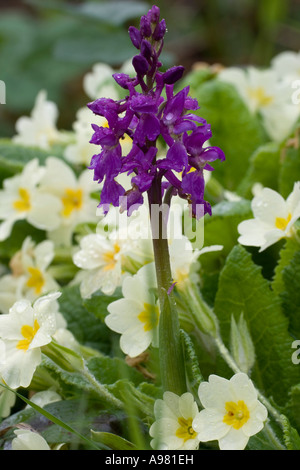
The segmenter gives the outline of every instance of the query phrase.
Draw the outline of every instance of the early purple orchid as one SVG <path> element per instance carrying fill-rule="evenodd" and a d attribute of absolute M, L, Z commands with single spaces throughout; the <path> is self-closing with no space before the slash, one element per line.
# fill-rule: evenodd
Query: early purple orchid
<path fill-rule="evenodd" d="M 210 163 L 217 159 L 225 160 L 224 152 L 218 147 L 204 146 L 212 135 L 210 125 L 195 113 L 199 108 L 197 100 L 189 96 L 189 86 L 174 94 L 174 85 L 182 76 L 185 68 L 176 65 L 165 72 L 160 71 L 161 63 L 159 59 L 163 46 L 166 29 L 165 20 L 160 20 L 160 9 L 154 5 L 140 20 L 140 28 L 130 27 L 129 33 L 132 43 L 139 51 L 132 61 L 137 76 L 133 78 L 123 73 L 117 73 L 113 76 L 118 85 L 129 92 L 124 100 L 115 101 L 103 97 L 87 105 L 95 114 L 105 117 L 109 127 L 93 126 L 94 134 L 90 142 L 100 146 L 100 152 L 93 156 L 90 167 L 94 172 L 94 181 L 103 182 L 100 205 L 106 214 L 110 204 L 124 208 L 121 201 L 127 198 L 126 205 L 129 216 L 133 209 L 143 203 L 145 193 L 147 192 L 150 203 L 161 203 L 165 191 L 171 190 L 189 203 L 194 217 L 199 217 L 198 204 L 203 206 L 202 214 L 211 213 L 210 205 L 204 198 L 204 183 L 203 170 L 214 170 Z M 132 188 L 126 191 L 115 179 L 119 174 L 127 172 L 131 177 Z M 127 134 L 132 140 L 132 148 L 127 156 L 122 156 L 120 141 Z M 156 142 L 160 135 L 167 146 L 166 157 L 158 159 Z M 176 176 L 173 172 L 182 174 Z"/>

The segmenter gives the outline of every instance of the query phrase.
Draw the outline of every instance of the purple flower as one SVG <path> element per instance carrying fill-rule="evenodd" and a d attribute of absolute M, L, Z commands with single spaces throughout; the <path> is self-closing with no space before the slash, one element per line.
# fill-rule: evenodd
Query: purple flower
<path fill-rule="evenodd" d="M 160 9 L 155 5 L 141 19 L 139 28 L 129 27 L 129 36 L 134 46 L 139 52 L 132 61 L 136 74 L 134 78 L 122 73 L 113 74 L 116 83 L 122 88 L 129 91 L 124 99 L 115 101 L 107 98 L 101 98 L 87 105 L 96 115 L 103 116 L 107 121 L 108 127 L 93 126 L 94 133 L 90 142 L 100 147 L 100 151 L 92 157 L 90 167 L 94 172 L 94 179 L 103 183 L 100 205 L 106 214 L 110 204 L 119 206 L 122 211 L 127 210 L 128 215 L 144 201 L 144 193 L 148 193 L 149 203 L 161 203 L 165 192 L 176 194 L 187 200 L 190 205 L 193 217 L 200 217 L 207 213 L 211 214 L 211 207 L 204 199 L 205 184 L 203 170 L 214 170 L 210 164 L 217 159 L 223 161 L 225 157 L 221 149 L 206 145 L 212 134 L 210 125 L 196 113 L 199 109 L 198 101 L 189 96 L 189 86 L 174 94 L 174 84 L 182 78 L 185 69 L 181 66 L 173 66 L 163 73 L 159 70 L 162 64 L 159 59 L 163 46 L 166 29 L 165 20 L 160 20 Z M 126 190 L 114 180 L 120 173 L 127 173 L 131 178 L 131 188 Z M 126 156 L 122 155 L 121 140 L 125 134 L 132 138 L 132 148 Z M 165 158 L 158 158 L 157 141 L 159 137 L 166 146 Z"/>
<path fill-rule="evenodd" d="M 124 195 L 125 191 L 123 187 L 113 179 L 106 178 L 102 189 L 99 207 L 103 209 L 104 214 L 108 213 L 111 204 L 116 207 L 120 206 L 119 205 L 120 198 Z"/>

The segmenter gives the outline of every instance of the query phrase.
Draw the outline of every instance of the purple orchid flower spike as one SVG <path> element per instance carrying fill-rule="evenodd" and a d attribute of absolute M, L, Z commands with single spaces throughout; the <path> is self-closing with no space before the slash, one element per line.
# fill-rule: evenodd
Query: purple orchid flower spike
<path fill-rule="evenodd" d="M 173 187 L 176 194 L 188 201 L 192 209 L 192 215 L 198 218 L 197 204 L 205 209 L 200 214 L 211 213 L 210 205 L 204 200 L 204 170 L 213 170 L 211 163 L 218 159 L 222 161 L 226 158 L 221 148 L 208 146 L 208 142 L 212 135 L 210 125 L 196 113 L 199 109 L 198 101 L 190 96 L 188 86 L 174 94 L 174 85 L 182 78 L 184 71 L 183 66 L 175 66 L 163 72 L 160 71 L 161 63 L 159 59 L 163 47 L 166 30 L 165 20 L 160 18 L 160 9 L 154 6 L 141 18 L 139 28 L 133 26 L 129 27 L 129 36 L 133 45 L 138 51 L 132 61 L 136 76 L 132 78 L 123 73 L 117 73 L 112 76 L 121 88 L 128 90 L 128 94 L 123 100 L 117 101 L 106 98 L 101 98 L 88 105 L 92 112 L 105 118 L 107 122 L 107 127 L 93 126 L 94 133 L 90 143 L 100 146 L 100 151 L 93 156 L 90 167 L 94 172 L 94 179 L 103 185 L 100 206 L 106 209 L 111 204 L 124 210 L 124 199 L 121 207 L 117 197 L 128 197 L 127 206 L 128 216 L 132 212 L 130 208 L 142 204 L 146 192 L 150 203 L 161 203 L 164 192 Z M 131 188 L 124 188 L 114 179 L 120 174 L 127 172 L 131 177 Z M 132 141 L 132 148 L 126 157 L 122 155 L 121 140 L 128 135 Z M 156 142 L 161 137 L 167 147 L 165 158 L 158 158 Z"/>

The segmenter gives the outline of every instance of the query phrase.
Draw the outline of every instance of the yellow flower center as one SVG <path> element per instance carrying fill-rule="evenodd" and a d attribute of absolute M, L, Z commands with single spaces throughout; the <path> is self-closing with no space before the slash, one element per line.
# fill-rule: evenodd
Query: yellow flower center
<path fill-rule="evenodd" d="M 234 402 L 226 402 L 225 407 L 227 413 L 224 415 L 223 422 L 233 427 L 234 429 L 238 430 L 250 419 L 250 414 L 247 406 L 243 400 L 241 400 L 236 403 Z"/>
<path fill-rule="evenodd" d="M 289 213 L 288 217 L 286 219 L 281 217 L 277 217 L 275 221 L 275 227 L 281 230 L 285 230 L 292 217 L 291 213 Z"/>
<path fill-rule="evenodd" d="M 256 88 L 249 88 L 248 93 L 250 98 L 256 101 L 259 106 L 262 107 L 270 105 L 273 101 L 273 97 L 266 94 L 266 90 L 262 87 L 258 87 Z"/>
<path fill-rule="evenodd" d="M 78 189 L 66 188 L 63 196 L 61 199 L 63 204 L 63 208 L 62 215 L 65 217 L 69 217 L 72 213 L 75 210 L 79 210 L 82 206 L 83 201 L 83 197 L 82 190 Z"/>
<path fill-rule="evenodd" d="M 28 271 L 30 275 L 30 276 L 26 283 L 27 287 L 31 288 L 35 290 L 35 294 L 39 295 L 40 294 L 45 283 L 45 279 L 44 279 L 43 275 L 39 269 L 34 267 L 28 267 Z"/>
<path fill-rule="evenodd" d="M 138 319 L 144 324 L 144 331 L 150 331 L 156 327 L 158 323 L 159 316 L 159 312 L 158 307 L 148 303 L 144 303 L 144 310 L 138 315 Z"/>
<path fill-rule="evenodd" d="M 195 439 L 196 435 L 197 435 L 192 426 L 192 422 L 194 420 L 191 418 L 186 419 L 182 417 L 178 418 L 179 427 L 176 432 L 176 436 L 184 440 L 184 442 L 185 442 L 190 439 Z"/>
<path fill-rule="evenodd" d="M 110 251 L 108 251 L 103 255 L 103 259 L 106 264 L 104 268 L 102 269 L 105 271 L 113 270 L 116 264 L 116 256 L 119 252 L 120 251 L 120 247 L 116 242 L 114 245 L 114 249 Z"/>
<path fill-rule="evenodd" d="M 17 345 L 17 348 L 21 350 L 27 351 L 31 343 L 40 327 L 38 322 L 36 321 L 38 320 L 34 320 L 34 325 L 33 327 L 29 325 L 23 325 L 21 329 L 21 333 L 24 339 L 19 341 Z"/>
<path fill-rule="evenodd" d="M 13 204 L 14 209 L 15 209 L 19 212 L 26 212 L 30 210 L 31 208 L 30 196 L 28 191 L 24 188 L 19 188 L 18 192 L 20 198 L 14 201 Z"/>

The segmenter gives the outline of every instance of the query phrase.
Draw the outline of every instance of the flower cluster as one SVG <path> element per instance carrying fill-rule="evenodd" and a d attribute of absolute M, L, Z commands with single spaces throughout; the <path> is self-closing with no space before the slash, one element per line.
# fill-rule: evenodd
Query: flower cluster
<path fill-rule="evenodd" d="M 100 152 L 92 157 L 90 168 L 94 171 L 94 180 L 103 183 L 100 205 L 107 214 L 110 204 L 128 211 L 128 215 L 145 200 L 143 194 L 147 192 L 151 203 L 160 203 L 162 191 L 169 190 L 187 200 L 191 206 L 193 216 L 198 217 L 211 211 L 209 203 L 204 200 L 204 182 L 203 169 L 212 170 L 211 163 L 217 159 L 224 160 L 225 156 L 221 148 L 205 146 L 212 135 L 210 125 L 195 113 L 199 108 L 197 101 L 189 96 L 189 86 L 176 93 L 174 89 L 175 83 L 182 77 L 184 70 L 182 66 L 175 66 L 164 72 L 159 71 L 162 65 L 159 59 L 162 50 L 166 28 L 165 20 L 160 20 L 159 7 L 153 6 L 146 15 L 142 16 L 139 29 L 133 27 L 129 28 L 130 39 L 139 52 L 132 60 L 136 75 L 132 77 L 124 73 L 116 73 L 112 76 L 120 87 L 127 90 L 128 94 L 124 99 L 118 100 L 103 97 L 87 105 L 95 115 L 105 117 L 109 126 L 92 125 L 94 132 L 91 143 L 101 146 Z M 122 173 L 131 174 L 131 188 L 126 190 L 115 178 Z M 164 158 L 159 158 L 156 142 L 160 135 L 168 148 Z M 132 143 L 131 150 L 123 157 L 121 145 L 123 139 L 129 137 Z M 201 215 L 196 209 L 201 205 Z"/>
<path fill-rule="evenodd" d="M 270 66 L 264 70 L 251 65 L 244 68 L 238 67 L 230 67 L 223 69 L 219 74 L 217 78 L 233 85 L 236 89 L 250 111 L 261 118 L 262 125 L 269 139 L 276 142 L 280 142 L 289 136 L 292 131 L 295 127 L 300 116 L 300 105 L 294 102 L 293 95 L 297 96 L 297 92 L 295 88 L 299 80 L 300 60 L 300 54 L 296 52 L 288 51 L 280 53 L 272 59 Z"/>
<path fill-rule="evenodd" d="M 200 412 L 192 394 L 188 392 L 180 396 L 170 392 L 165 392 L 162 399 L 157 400 L 154 407 L 155 415 L 155 420 L 150 429 L 150 434 L 153 438 L 151 445 L 154 449 L 167 450 L 190 450 L 198 448 L 200 442 L 218 441 L 220 450 L 243 450 L 246 446 L 250 437 L 262 430 L 268 415 L 266 407 L 258 400 L 257 393 L 252 382 L 245 373 L 237 373 L 229 380 L 216 375 L 210 375 L 207 382 L 201 382 L 198 393 L 202 408 Z"/>
<path fill-rule="evenodd" d="M 89 170 L 83 171 L 78 178 L 73 169 L 60 158 L 50 156 L 45 160 L 45 165 L 41 165 L 37 158 L 32 160 L 25 165 L 22 172 L 4 180 L 3 187 L 0 191 L 0 241 L 7 240 L 16 222 L 24 220 L 37 229 L 46 231 L 52 239 L 62 245 L 70 245 L 74 230 L 77 225 L 84 222 L 96 222 L 96 205 L 92 195 L 96 188 L 92 180 Z"/>

